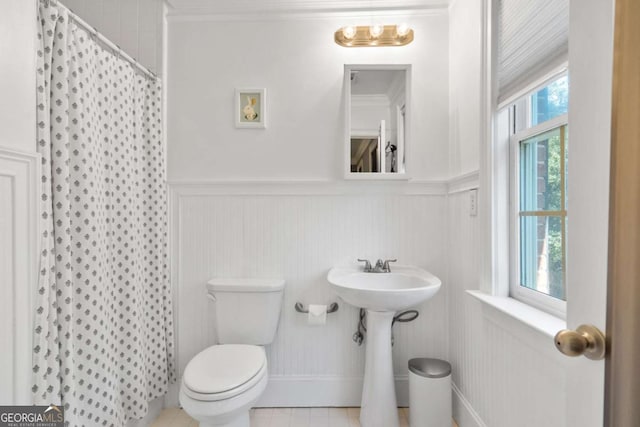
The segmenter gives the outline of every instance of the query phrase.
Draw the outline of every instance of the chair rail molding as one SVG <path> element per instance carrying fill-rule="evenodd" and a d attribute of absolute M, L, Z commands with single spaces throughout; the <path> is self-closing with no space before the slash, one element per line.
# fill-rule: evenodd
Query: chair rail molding
<path fill-rule="evenodd" d="M 448 188 L 447 189 L 448 194 L 453 194 L 479 188 L 480 184 L 479 170 L 475 170 L 470 172 L 466 173 L 450 178 L 447 183 Z"/>
<path fill-rule="evenodd" d="M 202 196 L 239 195 L 303 196 L 328 195 L 336 196 L 341 195 L 412 195 L 443 196 L 447 194 L 449 184 L 448 180 L 431 180 L 413 179 L 409 181 L 380 181 L 376 182 L 368 181 L 343 181 L 303 179 L 287 179 L 277 180 L 240 179 L 236 180 L 168 180 L 169 190 L 177 197 Z"/>

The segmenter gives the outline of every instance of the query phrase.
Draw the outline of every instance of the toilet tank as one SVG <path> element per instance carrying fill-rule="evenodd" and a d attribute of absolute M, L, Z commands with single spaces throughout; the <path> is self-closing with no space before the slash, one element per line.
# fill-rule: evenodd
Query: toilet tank
<path fill-rule="evenodd" d="M 215 326 L 219 344 L 242 344 L 265 345 L 272 343 L 278 326 L 285 283 L 283 279 L 247 278 L 213 278 L 207 282 L 207 292 L 213 298 L 215 306 Z"/>

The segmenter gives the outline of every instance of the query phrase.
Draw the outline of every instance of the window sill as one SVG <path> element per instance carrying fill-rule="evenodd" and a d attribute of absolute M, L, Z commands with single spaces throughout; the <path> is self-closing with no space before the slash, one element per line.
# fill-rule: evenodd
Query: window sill
<path fill-rule="evenodd" d="M 550 314 L 530 306 L 512 298 L 506 297 L 493 296 L 480 291 L 468 290 L 467 293 L 485 304 L 531 328 L 546 336 L 553 338 L 558 331 L 566 328 L 566 321 Z"/>

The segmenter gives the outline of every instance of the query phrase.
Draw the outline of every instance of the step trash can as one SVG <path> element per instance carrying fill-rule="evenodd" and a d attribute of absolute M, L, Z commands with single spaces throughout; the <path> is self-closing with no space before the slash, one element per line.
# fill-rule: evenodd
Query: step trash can
<path fill-rule="evenodd" d="M 450 427 L 452 423 L 452 399 L 451 376 L 451 365 L 444 360 L 428 358 L 414 358 L 409 361 L 409 396 L 410 400 L 409 415 L 409 427 Z"/>

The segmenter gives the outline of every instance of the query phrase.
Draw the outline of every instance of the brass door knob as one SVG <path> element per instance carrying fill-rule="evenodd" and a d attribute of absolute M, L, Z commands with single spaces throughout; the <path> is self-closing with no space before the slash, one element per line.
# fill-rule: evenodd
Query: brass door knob
<path fill-rule="evenodd" d="M 560 352 L 571 357 L 576 357 L 582 355 L 593 360 L 599 360 L 605 358 L 606 348 L 606 343 L 605 336 L 597 327 L 590 325 L 580 325 L 575 331 L 569 330 L 561 330 L 555 336 L 554 341 L 555 345 Z"/>

